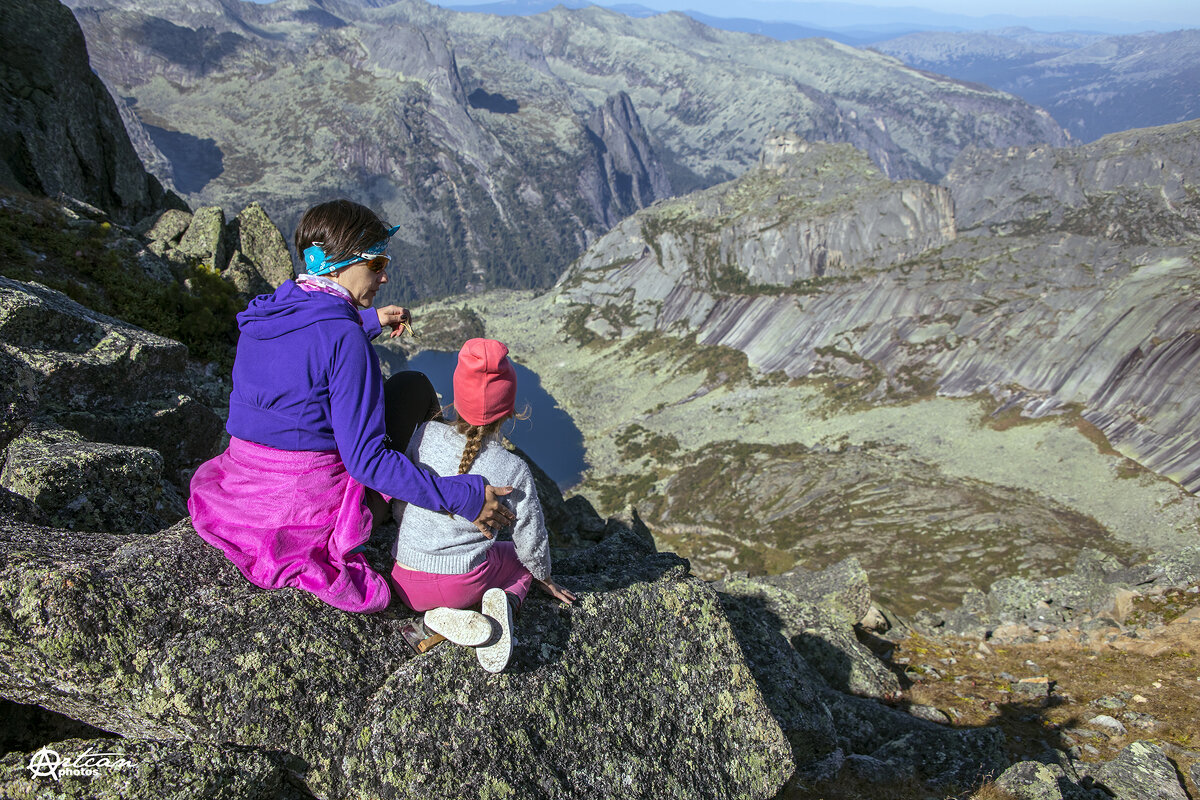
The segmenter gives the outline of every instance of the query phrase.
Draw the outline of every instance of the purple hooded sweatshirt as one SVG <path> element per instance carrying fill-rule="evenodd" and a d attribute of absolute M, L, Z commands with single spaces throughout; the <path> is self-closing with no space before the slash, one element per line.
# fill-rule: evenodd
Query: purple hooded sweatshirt
<path fill-rule="evenodd" d="M 288 280 L 272 294 L 257 296 L 238 317 L 240 336 L 232 375 L 233 383 L 227 429 L 231 436 L 280 450 L 297 451 L 337 450 L 350 475 L 360 483 L 391 497 L 436 511 L 448 511 L 472 521 L 477 518 L 484 504 L 484 479 L 475 475 L 436 477 L 414 466 L 404 455 L 384 445 L 383 385 L 378 362 L 369 340 L 382 331 L 374 308 L 359 312 L 348 300 L 323 292 L 307 292 Z"/>

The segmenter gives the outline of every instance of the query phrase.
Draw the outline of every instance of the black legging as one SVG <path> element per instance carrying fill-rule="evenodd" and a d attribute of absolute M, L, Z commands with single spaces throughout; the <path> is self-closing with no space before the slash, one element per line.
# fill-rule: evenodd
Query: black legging
<path fill-rule="evenodd" d="M 416 428 L 423 422 L 442 419 L 441 408 L 437 393 L 432 384 L 425 374 L 415 371 L 404 371 L 395 374 L 386 381 L 384 387 L 386 444 L 391 449 L 404 452 Z"/>

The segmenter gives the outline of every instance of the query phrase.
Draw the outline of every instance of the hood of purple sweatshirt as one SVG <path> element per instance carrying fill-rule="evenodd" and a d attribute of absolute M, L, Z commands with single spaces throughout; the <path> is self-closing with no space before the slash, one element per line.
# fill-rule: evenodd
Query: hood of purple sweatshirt
<path fill-rule="evenodd" d="M 346 299 L 324 292 L 316 291 L 310 292 L 300 288 L 294 281 L 289 280 L 280 286 L 273 294 L 256 296 L 244 311 L 236 315 L 241 335 L 260 340 L 269 340 L 293 333 L 321 321 L 345 319 L 361 325 L 361 315 Z"/>

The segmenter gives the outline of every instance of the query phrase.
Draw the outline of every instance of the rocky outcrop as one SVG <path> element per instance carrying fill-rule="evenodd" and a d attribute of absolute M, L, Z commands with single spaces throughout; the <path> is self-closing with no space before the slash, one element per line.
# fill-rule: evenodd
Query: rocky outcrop
<path fill-rule="evenodd" d="M 556 576 L 585 597 L 576 609 L 562 609 L 534 599 L 518 618 L 519 647 L 514 665 L 498 679 L 482 680 L 472 652 L 447 645 L 417 658 L 400 637 L 403 615 L 354 616 L 335 611 L 299 592 L 261 592 L 248 585 L 234 568 L 183 524 L 126 548 L 121 537 L 57 535 L 29 527 L 4 525 L 2 592 L 10 609 L 0 633 L 7 648 L 2 692 L 14 700 L 37 703 L 133 739 L 155 739 L 167 750 L 220 741 L 299 757 L 302 781 L 319 796 L 475 796 L 479 784 L 535 797 L 609 797 L 623 792 L 648 797 L 771 797 L 793 769 L 786 741 L 741 657 L 738 645 L 712 590 L 686 576 L 686 565 L 673 556 L 648 552 L 645 534 L 618 531 L 576 560 L 564 555 L 556 564 Z"/>
<path fill-rule="evenodd" d="M 796 183 L 808 190 L 793 196 L 775 189 L 766 167 L 742 179 L 638 213 L 602 239 L 559 281 L 558 300 L 583 307 L 587 328 L 609 336 L 649 329 L 689 332 L 701 344 L 730 346 L 745 353 L 754 368 L 796 376 L 828 377 L 842 385 L 858 384 L 865 402 L 888 402 L 934 393 L 964 397 L 986 391 L 1035 417 L 1078 407 L 1119 452 L 1193 491 L 1200 487 L 1200 452 L 1192 424 L 1200 415 L 1200 395 L 1190 389 L 1200 371 L 1200 351 L 1194 321 L 1200 310 L 1192 258 L 1200 222 L 1192 206 L 1195 126 L 1187 123 L 1091 145 L 1110 155 L 1090 162 L 1092 151 L 1047 153 L 1037 150 L 966 156 L 949 181 L 961 234 L 991 228 L 992 236 L 956 235 L 949 230 L 949 199 L 928 187 L 882 184 L 856 176 L 855 159 L 819 145 L 799 160 L 817 173 Z M 1065 164 L 1055 169 L 1027 169 L 1027 156 Z M 1137 140 L 1143 148 L 1122 154 L 1124 143 Z M 829 200 L 820 205 L 814 187 L 824 187 Z M 1155 221 L 1142 226 L 1141 213 Z"/>
<path fill-rule="evenodd" d="M 239 280 L 255 281 L 255 274 L 272 290 L 294 276 L 294 270 L 290 253 L 279 229 L 271 220 L 262 206 L 256 201 L 244 208 L 228 225 L 231 250 L 230 269 L 238 269 L 238 274 L 247 276 L 242 279 L 234 277 L 233 281 L 240 291 L 245 291 L 239 284 Z"/>
<path fill-rule="evenodd" d="M 162 457 L 162 476 L 182 490 L 195 466 L 211 455 L 221 433 L 221 422 L 213 412 L 193 398 L 195 391 L 186 369 L 187 349 L 182 345 L 88 309 L 47 288 L 0 277 L 0 349 L 31 377 L 25 380 L 32 390 L 18 395 L 15 413 L 18 418 L 45 420 L 95 442 L 154 449 Z M 27 483 L 12 476 L 9 488 Z M 11 476 L 22 468 L 14 464 L 6 474 Z M 154 472 L 156 468 L 147 462 L 146 469 Z"/>
<path fill-rule="evenodd" d="M 38 753 L 12 753 L 0 759 L 0 768 L 7 774 L 2 786 L 6 797 L 21 800 L 44 797 L 48 783 L 55 783 L 54 796 L 66 800 L 92 800 L 96 798 L 158 798 L 165 800 L 197 800 L 201 798 L 235 797 L 250 800 L 312 800 L 313 796 L 291 772 L 300 765 L 282 755 L 259 749 L 225 744 L 110 737 L 106 738 L 57 740 L 38 757 Z M 37 773 L 28 766 L 34 762 L 46 765 Z"/>
<path fill-rule="evenodd" d="M 172 485 L 164 480 L 162 455 L 155 449 L 90 442 L 75 433 L 58 428 L 33 425 L 7 447 L 0 485 L 35 504 L 46 516 L 50 525 L 77 530 L 123 533 L 151 533 L 166 527 L 187 514 L 184 499 Z"/>
<path fill-rule="evenodd" d="M 236 288 L 243 297 L 250 297 L 271 291 L 293 276 L 292 259 L 282 235 L 259 203 L 253 202 L 232 220 L 227 221 L 223 209 L 213 206 L 200 208 L 194 213 L 171 209 L 143 221 L 137 230 L 148 242 L 147 249 L 171 263 L 182 266 L 201 265 L 219 274 Z"/>
<path fill-rule="evenodd" d="M 0 448 L 7 446 L 9 442 L 19 434 L 33 417 L 37 407 L 36 375 L 20 360 L 6 351 L 0 351 Z"/>
<path fill-rule="evenodd" d="M 117 109 L 103 84 L 91 71 L 81 29 L 69 10 L 56 0 L 37 0 L 4 4 L 0 16 L 0 184 L 43 196 L 68 195 L 104 209 L 117 221 L 131 223 L 164 206 L 180 202 L 165 192 L 157 179 L 146 172 L 131 145 Z"/>
<path fill-rule="evenodd" d="M 1127 747 L 1112 761 L 1087 769 L 1085 773 L 1094 785 L 1103 789 L 1106 794 L 1120 800 L 1187 800 L 1188 794 L 1181 785 L 1174 765 L 1159 746 L 1149 742 L 1134 742 Z"/>
<path fill-rule="evenodd" d="M 924 611 L 914 617 L 913 622 L 927 630 L 940 628 L 961 636 L 990 637 L 1000 641 L 1027 641 L 1069 629 L 1119 627 L 1127 619 L 1134 599 L 1162 592 L 1169 588 L 1200 582 L 1200 547 L 1187 546 L 1170 553 L 1159 553 L 1147 560 L 1128 567 L 1111 557 L 1090 549 L 1081 551 L 1071 572 L 1051 578 L 1035 579 L 1010 576 L 993 582 L 987 592 L 972 590 L 964 595 L 959 607 L 937 614 Z"/>
<path fill-rule="evenodd" d="M 760 166 L 735 181 L 664 204 L 631 217 L 595 244 L 558 282 L 571 302 L 602 304 L 608 281 L 634 288 L 634 313 L 653 306 L 656 323 L 666 327 L 683 318 L 694 324 L 713 312 L 715 302 L 703 295 L 777 287 L 797 288 L 819 279 L 839 277 L 866 264 L 882 271 L 933 247 L 949 243 L 955 236 L 954 216 L 948 192 L 926 184 L 888 181 L 860 152 L 849 146 L 805 142 L 793 134 L 779 134 L 765 141 Z M 611 278 L 601 279 L 602 288 L 593 298 L 588 289 L 605 273 L 616 268 Z"/>
<path fill-rule="evenodd" d="M 996 781 L 996 785 L 1019 800 L 1100 800 L 1108 798 L 1119 800 L 1188 800 L 1187 790 L 1181 785 L 1175 766 L 1158 745 L 1140 740 L 1125 747 L 1117 757 L 1109 761 L 1093 765 L 1085 765 L 1076 773 L 1070 773 L 1058 764 L 1044 764 L 1033 761 L 1023 761 L 1009 767 Z"/>
<path fill-rule="evenodd" d="M 1157 128 L 1139 129 L 1108 135 L 1094 143 L 1073 148 L 1033 147 L 986 151 L 970 148 L 957 159 L 943 181 L 954 197 L 958 226 L 965 232 L 1000 234 L 1059 231 L 1133 244 L 1170 245 L 1195 236 L 1200 229 L 1200 202 L 1195 193 L 1195 177 L 1200 170 L 1200 120 Z"/>
<path fill-rule="evenodd" d="M 586 128 L 596 148 L 596 160 L 585 167 L 580 177 L 580 192 L 598 219 L 602 219 L 606 227 L 611 227 L 630 214 L 672 194 L 666 172 L 654 153 L 645 130 L 629 96 L 623 91 L 608 98 L 604 105 L 594 111 L 588 121 Z"/>
<path fill-rule="evenodd" d="M 854 627 L 870 610 L 870 592 L 866 575 L 856 561 L 838 563 L 814 577 L 801 570 L 773 578 L 732 577 L 715 585 L 739 604 L 753 604 L 780 621 L 780 631 L 810 669 L 820 675 L 824 683 L 840 692 L 879 699 L 896 699 L 900 694 L 900 685 L 895 675 L 855 638 Z"/>

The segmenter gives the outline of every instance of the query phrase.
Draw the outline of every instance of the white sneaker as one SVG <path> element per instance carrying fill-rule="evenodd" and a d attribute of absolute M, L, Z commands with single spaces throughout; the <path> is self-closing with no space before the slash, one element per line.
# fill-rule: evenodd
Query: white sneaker
<path fill-rule="evenodd" d="M 478 659 L 485 670 L 492 673 L 501 673 L 511 657 L 513 644 L 512 629 L 513 625 L 512 610 L 506 593 L 501 588 L 492 588 L 485 593 L 482 603 L 482 612 L 499 627 L 499 636 L 484 646 L 475 648 Z"/>
<path fill-rule="evenodd" d="M 475 611 L 440 607 L 427 611 L 424 617 L 424 626 L 430 631 L 440 634 L 454 643 L 465 646 L 475 647 L 483 644 L 493 637 L 493 627 L 491 621 L 484 615 Z"/>

